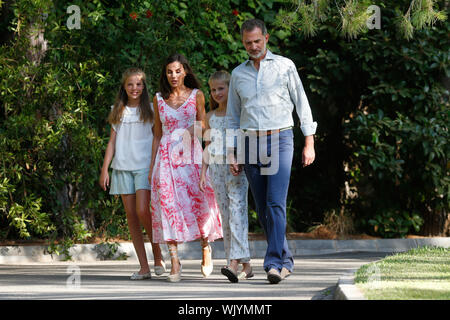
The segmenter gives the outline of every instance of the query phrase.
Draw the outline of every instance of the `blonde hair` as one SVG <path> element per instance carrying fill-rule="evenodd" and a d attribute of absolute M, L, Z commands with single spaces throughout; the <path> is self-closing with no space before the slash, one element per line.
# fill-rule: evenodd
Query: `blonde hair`
<path fill-rule="evenodd" d="M 229 85 L 231 76 L 227 71 L 223 70 L 221 70 L 214 72 L 210 77 L 208 81 L 209 84 L 212 80 L 216 80 L 223 81 L 228 87 Z M 212 111 L 218 107 L 218 103 L 213 99 L 211 95 L 210 96 L 210 105 Z"/>
<path fill-rule="evenodd" d="M 131 76 L 137 75 L 141 77 L 141 81 L 143 82 L 144 88 L 140 97 L 139 112 L 140 110 L 140 119 L 145 122 L 152 122 L 154 115 L 152 110 L 150 106 L 150 99 L 147 88 L 146 79 L 146 75 L 141 69 L 137 68 L 129 68 L 124 71 L 122 75 L 121 84 L 114 103 L 114 106 L 110 113 L 108 117 L 108 122 L 111 124 L 118 124 L 121 120 L 122 114 L 124 109 L 128 102 L 128 96 L 125 89 L 125 85 L 128 78 Z"/>

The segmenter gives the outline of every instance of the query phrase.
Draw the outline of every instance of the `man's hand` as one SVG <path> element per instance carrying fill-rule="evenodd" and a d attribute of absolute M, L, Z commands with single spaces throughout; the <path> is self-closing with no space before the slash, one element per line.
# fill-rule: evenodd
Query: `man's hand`
<path fill-rule="evenodd" d="M 303 167 L 305 167 L 313 163 L 315 159 L 314 140 L 313 135 L 305 137 L 305 145 L 303 149 L 302 156 L 302 163 Z"/>

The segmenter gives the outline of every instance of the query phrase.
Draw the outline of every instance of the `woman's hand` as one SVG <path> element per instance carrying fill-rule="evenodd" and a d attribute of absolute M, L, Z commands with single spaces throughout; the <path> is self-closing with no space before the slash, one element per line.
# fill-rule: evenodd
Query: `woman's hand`
<path fill-rule="evenodd" d="M 204 192 L 206 188 L 206 175 L 202 173 L 200 178 L 199 187 L 202 192 Z"/>

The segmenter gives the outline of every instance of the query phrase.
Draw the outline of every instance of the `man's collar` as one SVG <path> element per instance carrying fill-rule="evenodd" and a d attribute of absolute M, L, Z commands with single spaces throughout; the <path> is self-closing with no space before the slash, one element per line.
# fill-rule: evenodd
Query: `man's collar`
<path fill-rule="evenodd" d="M 269 50 L 267 50 L 267 53 L 264 59 L 262 60 L 273 60 L 275 58 L 273 53 Z"/>
<path fill-rule="evenodd" d="M 274 59 L 274 55 L 268 48 L 265 56 L 261 61 L 268 60 L 272 60 Z M 245 62 L 246 66 L 247 65 L 250 63 L 251 59 L 247 59 Z"/>

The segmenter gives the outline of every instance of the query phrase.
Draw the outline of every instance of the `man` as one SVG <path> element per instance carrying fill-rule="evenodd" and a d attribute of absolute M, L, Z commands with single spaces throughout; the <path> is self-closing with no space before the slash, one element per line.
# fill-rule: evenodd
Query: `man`
<path fill-rule="evenodd" d="M 236 148 L 229 149 L 230 169 L 235 176 L 244 168 L 254 198 L 259 219 L 264 229 L 268 245 L 264 261 L 264 266 L 269 282 L 275 284 L 281 281 L 293 271 L 294 261 L 286 241 L 286 205 L 293 155 L 293 123 L 292 112 L 295 107 L 301 123 L 300 127 L 305 138 L 305 144 L 302 155 L 302 164 L 304 168 L 314 162 L 314 139 L 317 123 L 313 121 L 311 110 L 295 65 L 290 59 L 274 54 L 266 48 L 269 37 L 264 22 L 257 19 L 244 21 L 241 30 L 242 42 L 250 58 L 233 70 L 229 88 L 227 111 L 227 124 L 229 129 L 241 129 L 245 134 L 245 164 L 237 162 Z M 267 151 L 271 158 L 270 163 L 276 166 L 275 170 L 267 170 L 267 161 L 263 161 L 261 150 Z"/>

